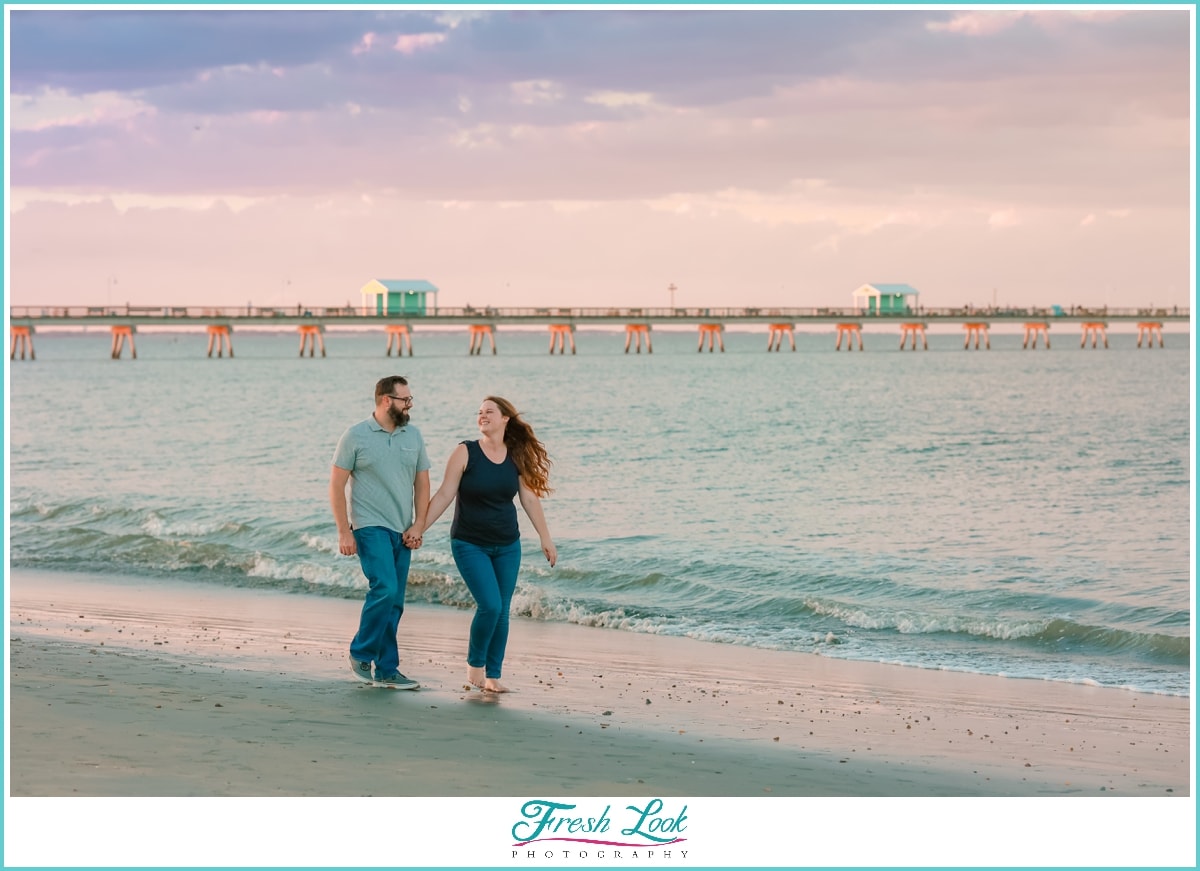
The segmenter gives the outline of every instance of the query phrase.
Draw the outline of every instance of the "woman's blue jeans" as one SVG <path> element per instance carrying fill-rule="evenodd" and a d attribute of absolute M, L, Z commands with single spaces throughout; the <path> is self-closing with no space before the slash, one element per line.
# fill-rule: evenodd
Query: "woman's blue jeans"
<path fill-rule="evenodd" d="M 374 662 L 377 679 L 397 672 L 399 667 L 397 636 L 398 625 L 403 612 L 407 579 L 412 553 L 404 543 L 401 534 L 385 527 L 369 526 L 353 530 L 361 567 L 369 586 L 360 619 L 360 626 L 350 646 L 350 655 L 358 661 Z"/>
<path fill-rule="evenodd" d="M 521 544 L 519 540 L 510 544 L 495 546 L 480 546 L 457 539 L 451 539 L 451 551 L 457 567 L 476 602 L 477 608 L 471 624 L 467 660 L 470 667 L 483 667 L 487 678 L 500 679 L 509 631 L 509 612 L 521 561 Z"/>

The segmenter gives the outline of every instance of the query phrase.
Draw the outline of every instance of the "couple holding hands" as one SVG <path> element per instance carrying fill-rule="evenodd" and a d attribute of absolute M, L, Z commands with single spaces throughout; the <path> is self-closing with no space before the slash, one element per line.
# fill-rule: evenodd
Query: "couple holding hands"
<path fill-rule="evenodd" d="M 451 550 L 456 566 L 476 602 L 467 649 L 468 683 L 487 692 L 507 692 L 500 682 L 509 629 L 509 611 L 522 556 L 515 500 L 519 501 L 540 537 L 541 550 L 552 567 L 558 561 L 540 500 L 551 492 L 548 479 L 550 463 L 545 447 L 509 401 L 492 395 L 481 401 L 477 419 L 480 439 L 458 443 L 450 457 L 440 488 L 430 497 L 429 460 L 422 434 L 409 421 L 414 396 L 404 376 L 388 376 L 377 382 L 373 415 L 344 431 L 335 450 L 330 481 L 330 497 L 341 555 L 357 555 L 369 585 L 358 628 L 349 650 L 350 667 L 360 681 L 398 689 L 418 689 L 420 683 L 400 673 L 397 630 L 402 613 L 412 550 L 421 546 L 424 533 L 455 503 L 451 532 Z"/>

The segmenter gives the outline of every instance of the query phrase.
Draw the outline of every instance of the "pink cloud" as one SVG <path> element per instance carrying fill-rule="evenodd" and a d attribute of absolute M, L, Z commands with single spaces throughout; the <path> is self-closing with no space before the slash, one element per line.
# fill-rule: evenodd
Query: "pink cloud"
<path fill-rule="evenodd" d="M 365 33 L 360 42 L 352 50 L 352 54 L 359 55 L 369 52 L 372 48 L 376 40 L 376 34 L 372 32 Z"/>
<path fill-rule="evenodd" d="M 399 36 L 393 46 L 394 50 L 407 55 L 415 54 L 419 50 L 431 48 L 445 41 L 446 37 L 444 33 L 424 33 L 420 34 L 403 34 Z"/>
<path fill-rule="evenodd" d="M 1010 28 L 1029 13 L 1018 11 L 985 11 L 961 13 L 946 21 L 929 22 L 926 26 L 928 30 L 935 32 L 946 32 L 971 36 L 979 36 L 994 35 Z"/>

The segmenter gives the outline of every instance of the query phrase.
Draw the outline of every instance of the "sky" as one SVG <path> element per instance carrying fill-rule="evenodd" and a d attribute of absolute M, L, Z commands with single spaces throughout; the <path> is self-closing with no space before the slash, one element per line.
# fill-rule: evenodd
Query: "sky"
<path fill-rule="evenodd" d="M 347 7 L 110 9 L 7 6 L 7 288 L 11 305 L 344 305 L 371 279 L 425 279 L 438 286 L 441 306 L 848 306 L 863 283 L 909 283 L 925 305 L 1189 305 L 1192 282 L 1192 16 L 1189 8 L 826 8 L 558 9 Z"/>

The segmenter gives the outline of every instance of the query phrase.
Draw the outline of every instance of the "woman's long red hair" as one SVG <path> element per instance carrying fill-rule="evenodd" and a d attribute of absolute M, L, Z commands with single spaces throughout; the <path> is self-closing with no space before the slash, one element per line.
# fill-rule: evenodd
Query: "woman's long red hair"
<path fill-rule="evenodd" d="M 488 396 L 484 400 L 494 402 L 503 416 L 509 418 L 505 431 L 504 440 L 525 485 L 540 498 L 547 496 L 553 491 L 549 484 L 549 475 L 551 462 L 544 444 L 537 439 L 531 426 L 520 417 L 519 413 L 511 403 L 502 397 Z"/>

